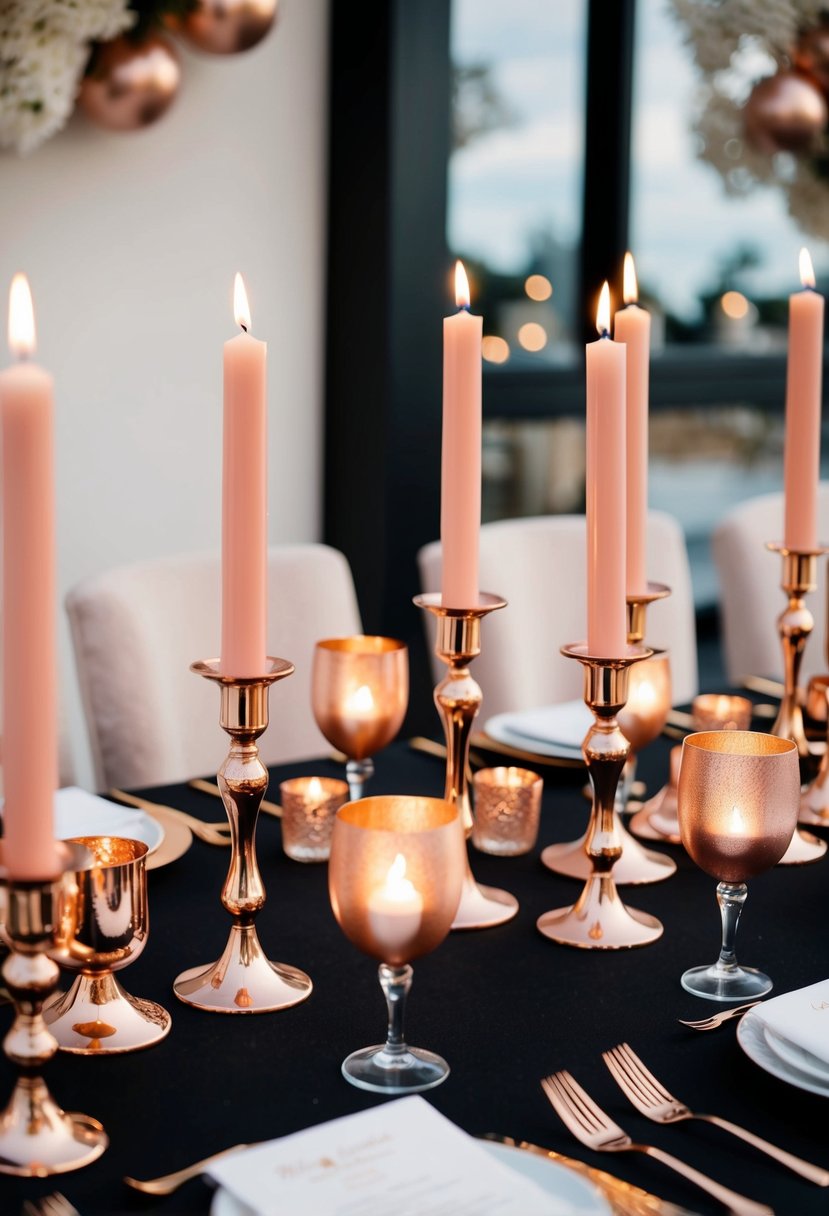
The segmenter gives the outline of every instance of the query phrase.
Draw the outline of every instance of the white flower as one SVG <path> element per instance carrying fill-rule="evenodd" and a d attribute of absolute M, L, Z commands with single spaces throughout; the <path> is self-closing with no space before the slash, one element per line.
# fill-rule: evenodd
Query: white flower
<path fill-rule="evenodd" d="M 0 148 L 12 148 L 22 153 L 31 151 L 63 127 L 71 114 L 93 41 L 108 41 L 134 24 L 135 13 L 127 8 L 127 0 L 0 0 Z"/>

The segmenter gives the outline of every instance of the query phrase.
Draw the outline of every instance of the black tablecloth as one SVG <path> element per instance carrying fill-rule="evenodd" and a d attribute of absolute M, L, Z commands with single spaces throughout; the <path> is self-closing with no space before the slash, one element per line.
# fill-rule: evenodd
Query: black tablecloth
<path fill-rule="evenodd" d="M 417 962 L 405 1025 L 409 1042 L 441 1052 L 453 1069 L 448 1080 L 426 1099 L 469 1133 L 500 1132 L 581 1157 L 703 1214 L 723 1210 L 660 1165 L 634 1154 L 598 1156 L 575 1143 L 538 1087 L 541 1076 L 566 1066 L 633 1137 L 661 1146 L 787 1216 L 829 1211 L 829 1193 L 800 1179 L 719 1130 L 697 1122 L 664 1127 L 649 1123 L 630 1107 L 601 1061 L 601 1051 L 627 1039 L 662 1081 L 694 1109 L 722 1115 L 813 1161 L 829 1166 L 828 1102 L 773 1078 L 751 1062 L 736 1043 L 734 1022 L 705 1035 L 682 1027 L 676 1019 L 707 1016 L 720 1006 L 685 994 L 678 979 L 687 966 L 715 961 L 720 928 L 713 881 L 697 870 L 680 848 L 667 849 L 678 862 L 678 874 L 664 883 L 622 890 L 628 903 L 663 919 L 665 934 L 654 946 L 628 951 L 585 951 L 553 945 L 534 928 L 540 913 L 573 902 L 580 886 L 550 873 L 538 860 L 541 846 L 579 836 L 587 819 L 579 780 L 547 768 L 539 847 L 524 858 L 498 859 L 470 850 L 478 881 L 509 889 L 521 899 L 516 919 L 492 930 L 454 933 L 431 955 Z M 0 1212 L 15 1216 L 22 1201 L 60 1188 L 85 1216 L 142 1211 L 207 1213 L 212 1195 L 203 1181 L 193 1181 L 167 1200 L 141 1196 L 122 1185 L 122 1176 L 155 1177 L 229 1145 L 280 1136 L 388 1100 L 354 1089 L 339 1073 L 345 1055 L 385 1037 L 385 1007 L 373 963 L 345 940 L 329 908 L 326 866 L 293 863 L 281 852 L 279 821 L 265 817 L 258 830 L 258 853 L 269 896 L 257 925 L 269 957 L 306 969 L 315 983 L 311 999 L 287 1011 L 259 1016 L 208 1015 L 177 1002 L 170 985 L 180 970 L 218 958 L 227 937 L 228 919 L 218 900 L 230 853 L 197 841 L 183 858 L 150 874 L 151 934 L 143 956 L 119 976 L 128 992 L 164 1003 L 174 1017 L 169 1038 L 149 1051 L 108 1058 L 57 1056 L 46 1073 L 54 1094 L 65 1108 L 83 1111 L 103 1121 L 112 1141 L 106 1155 L 87 1169 L 51 1180 L 0 1179 Z M 776 870 L 752 881 L 737 943 L 740 960 L 770 972 L 778 993 L 829 977 L 829 933 L 826 920 L 829 860 Z M 442 795 L 443 765 L 400 742 L 379 757 L 369 793 L 400 792 Z M 219 801 L 181 785 L 150 791 L 149 796 L 212 821 L 222 817 Z M 670 743 L 663 739 L 650 748 L 639 764 L 653 790 L 665 780 Z M 322 759 L 272 770 L 271 796 L 286 775 L 343 775 L 339 766 Z M 14 1073 L 2 1057 L 0 1087 L 8 1094 Z M 0 1030 L 9 1024 L 12 1012 L 3 1009 Z"/>

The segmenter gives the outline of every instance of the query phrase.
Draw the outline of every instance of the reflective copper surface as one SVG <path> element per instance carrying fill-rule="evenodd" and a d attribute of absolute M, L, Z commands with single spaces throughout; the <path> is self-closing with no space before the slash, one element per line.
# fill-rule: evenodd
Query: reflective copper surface
<path fill-rule="evenodd" d="M 627 701 L 618 714 L 619 724 L 633 751 L 637 753 L 659 736 L 666 722 L 671 705 L 671 675 L 669 655 L 665 652 L 655 652 L 652 657 L 634 665 L 630 671 Z"/>
<path fill-rule="evenodd" d="M 694 731 L 735 730 L 750 730 L 752 714 L 752 702 L 743 696 L 711 693 L 698 695 L 692 700 L 691 715 Z"/>
<path fill-rule="evenodd" d="M 678 805 L 681 840 L 689 854 L 699 867 L 720 881 L 739 884 L 773 866 L 785 853 L 796 825 L 800 791 L 797 750 L 795 742 L 756 732 L 720 731 L 689 735 L 684 741 L 678 791 Z"/>
<path fill-rule="evenodd" d="M 402 725 L 408 703 L 408 650 L 403 642 L 380 636 L 358 636 L 321 640 L 315 647 L 312 672 L 312 707 L 318 726 L 329 743 L 353 760 L 362 760 L 375 754 L 393 740 Z"/>

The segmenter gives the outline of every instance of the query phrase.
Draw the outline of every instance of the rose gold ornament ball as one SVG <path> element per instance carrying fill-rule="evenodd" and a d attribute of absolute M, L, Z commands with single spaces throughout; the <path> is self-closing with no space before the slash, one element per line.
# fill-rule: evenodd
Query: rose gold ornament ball
<path fill-rule="evenodd" d="M 180 18 L 174 19 L 171 27 L 197 49 L 211 54 L 224 55 L 247 50 L 258 44 L 266 35 L 274 23 L 277 14 L 278 0 L 197 0 L 195 7 Z"/>
<path fill-rule="evenodd" d="M 175 49 L 165 40 L 153 34 L 137 43 L 123 37 L 116 38 L 102 47 L 89 75 L 83 80 L 78 98 L 79 104 L 87 117 L 100 126 L 115 131 L 135 130 L 153 123 L 164 114 L 178 93 L 181 76 L 180 64 Z"/>
<path fill-rule="evenodd" d="M 782 71 L 756 85 L 745 104 L 743 113 L 746 136 L 759 151 L 769 154 L 780 151 L 798 152 L 806 149 L 825 128 L 829 114 L 826 101 L 815 84 L 800 73 L 793 71 Z"/>

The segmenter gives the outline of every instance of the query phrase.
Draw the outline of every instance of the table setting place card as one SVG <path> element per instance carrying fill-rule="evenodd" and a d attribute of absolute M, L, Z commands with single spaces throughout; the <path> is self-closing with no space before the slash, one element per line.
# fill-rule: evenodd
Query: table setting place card
<path fill-rule="evenodd" d="M 486 1149 L 418 1096 L 411 1096 L 295 1133 L 220 1160 L 209 1168 L 212 1179 L 260 1216 L 277 1216 L 301 1211 L 311 1216 L 386 1216 L 391 1210 L 400 1216 L 572 1216 L 575 1210 L 566 1199 L 559 1199 L 489 1155 Z"/>
<path fill-rule="evenodd" d="M 753 1009 L 755 1019 L 780 1040 L 803 1051 L 815 1066 L 829 1077 L 829 978 L 806 987 L 786 993 L 765 1002 Z"/>

